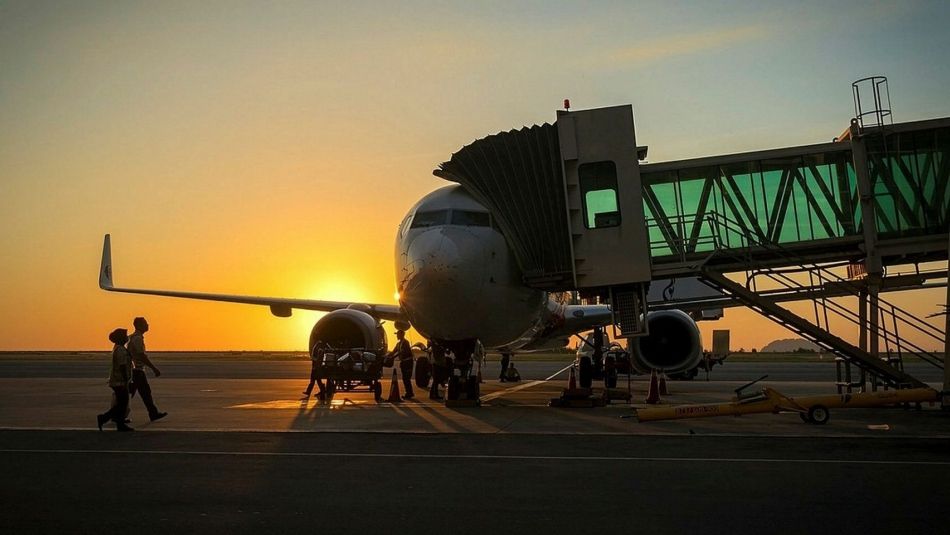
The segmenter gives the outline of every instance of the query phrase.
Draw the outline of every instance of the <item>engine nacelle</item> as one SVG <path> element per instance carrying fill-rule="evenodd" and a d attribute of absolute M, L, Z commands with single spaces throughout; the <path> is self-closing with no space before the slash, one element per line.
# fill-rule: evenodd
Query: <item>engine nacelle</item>
<path fill-rule="evenodd" d="M 679 310 L 653 311 L 647 315 L 649 335 L 630 339 L 630 350 L 634 369 L 640 373 L 649 373 L 653 370 L 664 371 L 669 375 L 694 369 L 702 361 L 702 343 L 699 329 L 695 321 L 687 314 Z"/>
<path fill-rule="evenodd" d="M 374 352 L 381 355 L 387 352 L 388 346 L 386 335 L 381 323 L 375 318 L 364 311 L 350 308 L 338 310 L 328 313 L 315 324 L 311 332 L 308 349 L 312 349 L 315 343 L 319 340 L 334 348 L 363 348 L 367 351 Z"/>

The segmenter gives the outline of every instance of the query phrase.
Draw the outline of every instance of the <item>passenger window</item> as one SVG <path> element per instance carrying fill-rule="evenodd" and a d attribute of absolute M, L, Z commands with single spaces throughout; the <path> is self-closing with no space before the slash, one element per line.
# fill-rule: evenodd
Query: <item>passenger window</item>
<path fill-rule="evenodd" d="M 602 228 L 620 226 L 619 202 L 617 192 L 617 176 L 615 163 L 610 161 L 583 164 L 578 167 L 578 174 L 583 204 L 586 228 Z"/>
<path fill-rule="evenodd" d="M 456 225 L 470 226 L 489 227 L 490 223 L 489 213 L 485 212 L 460 210 L 453 210 L 451 217 L 451 224 Z"/>
<path fill-rule="evenodd" d="M 448 215 L 448 210 L 435 210 L 437 211 L 417 212 L 414 216 L 410 228 L 422 228 L 441 225 L 445 225 L 447 223 Z"/>

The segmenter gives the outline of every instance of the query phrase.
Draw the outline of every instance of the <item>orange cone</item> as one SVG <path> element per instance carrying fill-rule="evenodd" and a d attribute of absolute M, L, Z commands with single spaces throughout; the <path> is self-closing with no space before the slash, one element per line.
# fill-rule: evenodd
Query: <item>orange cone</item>
<path fill-rule="evenodd" d="M 656 370 L 652 370 L 648 393 L 645 402 L 649 404 L 657 404 L 660 400 L 659 388 L 658 379 L 657 375 Z"/>
<path fill-rule="evenodd" d="M 568 387 L 569 390 L 573 390 L 576 389 L 576 385 L 575 368 L 573 365 L 570 369 L 570 371 Z"/>
<path fill-rule="evenodd" d="M 667 380 L 665 372 L 661 372 L 659 379 L 659 394 L 663 396 L 670 395 L 667 387 Z"/>
<path fill-rule="evenodd" d="M 390 391 L 387 401 L 391 403 L 397 403 L 401 402 L 401 397 L 398 382 L 397 372 L 394 366 Z"/>

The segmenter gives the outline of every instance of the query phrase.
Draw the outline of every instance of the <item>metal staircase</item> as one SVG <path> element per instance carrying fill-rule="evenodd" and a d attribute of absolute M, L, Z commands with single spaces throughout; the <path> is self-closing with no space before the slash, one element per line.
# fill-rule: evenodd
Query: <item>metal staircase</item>
<path fill-rule="evenodd" d="M 752 233 L 743 233 L 745 245 L 737 248 L 734 237 L 726 248 L 720 237 L 727 233 L 734 233 L 742 227 L 720 214 L 708 212 L 705 217 L 712 232 L 708 238 L 714 245 L 713 251 L 705 260 L 694 265 L 697 274 L 710 284 L 739 300 L 744 304 L 792 331 L 824 348 L 849 364 L 854 364 L 870 375 L 874 386 L 881 385 L 900 388 L 927 386 L 903 371 L 902 357 L 905 352 L 911 352 L 923 361 L 940 368 L 944 366 L 942 358 L 901 337 L 900 330 L 910 330 L 939 344 L 944 340 L 944 332 L 878 297 L 874 306 L 879 328 L 872 334 L 884 342 L 886 357 L 883 358 L 830 333 L 829 316 L 841 318 L 859 327 L 867 321 L 861 312 L 829 298 L 816 288 L 834 288 L 834 296 L 848 295 L 861 298 L 866 289 L 864 282 L 847 279 L 833 272 L 826 266 L 814 263 Z M 773 296 L 780 295 L 782 291 L 807 295 L 813 303 L 814 320 L 810 321 L 780 305 Z M 744 285 L 729 278 L 709 260 L 727 255 L 729 265 L 745 265 L 746 281 Z M 785 268 L 760 268 L 757 260 L 766 249 L 771 257 L 780 259 Z M 765 278 L 775 287 L 764 294 L 758 291 L 759 280 Z M 847 369 L 848 387 L 855 386 Z M 792 276 L 807 277 L 806 284 Z"/>

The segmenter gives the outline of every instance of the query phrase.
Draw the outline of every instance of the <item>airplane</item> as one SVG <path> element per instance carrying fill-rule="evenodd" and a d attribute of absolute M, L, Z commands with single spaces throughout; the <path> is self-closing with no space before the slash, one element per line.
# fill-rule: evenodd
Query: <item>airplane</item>
<path fill-rule="evenodd" d="M 488 209 L 473 198 L 461 185 L 449 184 L 426 195 L 411 208 L 398 227 L 395 243 L 395 268 L 399 305 L 248 296 L 119 287 L 114 284 L 110 234 L 105 234 L 98 286 L 107 291 L 269 306 L 274 316 L 289 317 L 294 309 L 328 312 L 311 329 L 308 348 L 320 340 L 334 347 L 362 347 L 385 353 L 387 342 L 382 321 L 394 321 L 397 329 L 407 329 L 410 325 L 434 347 L 451 351 L 459 363 L 469 362 L 477 339 L 487 349 L 507 354 L 565 347 L 571 336 L 607 326 L 612 322 L 608 305 L 567 304 L 561 296 L 525 286 L 511 250 Z M 668 374 L 695 372 L 702 358 L 702 342 L 695 319 L 679 309 L 651 311 L 648 316 L 649 335 L 630 340 L 630 363 L 637 373 L 664 370 Z M 579 352 L 581 386 L 589 386 L 593 362 L 590 352 Z"/>

